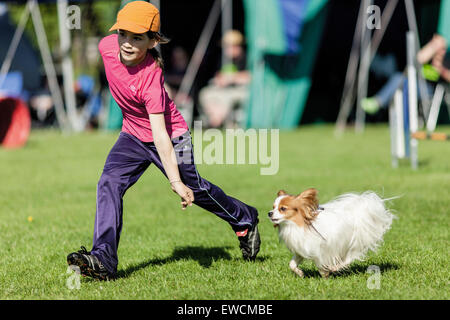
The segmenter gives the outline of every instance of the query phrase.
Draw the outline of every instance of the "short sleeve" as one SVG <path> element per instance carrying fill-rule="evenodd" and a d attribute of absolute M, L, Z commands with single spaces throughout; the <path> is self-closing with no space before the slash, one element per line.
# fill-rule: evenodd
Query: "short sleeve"
<path fill-rule="evenodd" d="M 98 45 L 98 49 L 101 55 L 103 56 L 104 54 L 118 50 L 118 45 L 117 34 L 112 34 L 101 39 Z"/>
<path fill-rule="evenodd" d="M 100 55 L 103 55 L 103 53 L 105 45 L 105 38 L 103 38 L 99 43 L 98 45 L 98 49 L 100 53 Z"/>
<path fill-rule="evenodd" d="M 164 112 L 166 104 L 166 95 L 164 87 L 164 79 L 162 69 L 157 66 L 154 70 L 145 77 L 141 91 L 141 96 L 142 102 L 146 109 L 149 114 L 155 113 L 159 113 Z"/>

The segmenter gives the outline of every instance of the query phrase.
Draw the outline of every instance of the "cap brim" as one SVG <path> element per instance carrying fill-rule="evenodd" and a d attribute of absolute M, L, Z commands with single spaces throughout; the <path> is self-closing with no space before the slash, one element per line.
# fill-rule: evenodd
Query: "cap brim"
<path fill-rule="evenodd" d="M 134 33 L 138 33 L 141 34 L 146 32 L 150 30 L 146 28 L 135 24 L 131 22 L 125 21 L 119 21 L 121 22 L 117 22 L 108 30 L 111 31 L 120 29 L 122 30 L 126 30 Z"/>

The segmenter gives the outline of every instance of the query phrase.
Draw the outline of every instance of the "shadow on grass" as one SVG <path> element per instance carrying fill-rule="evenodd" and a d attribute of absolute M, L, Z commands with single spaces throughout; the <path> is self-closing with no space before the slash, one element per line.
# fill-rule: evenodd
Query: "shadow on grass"
<path fill-rule="evenodd" d="M 369 264 L 357 264 L 351 265 L 346 269 L 331 274 L 330 277 L 346 277 L 359 274 L 367 274 L 370 266 L 375 266 L 379 268 L 381 274 L 382 274 L 390 270 L 397 270 L 401 267 L 397 264 L 393 263 L 386 262 L 388 263 L 374 264 L 375 263 Z M 304 273 L 305 278 L 320 278 L 321 276 L 318 270 L 315 268 L 313 269 L 301 269 Z"/>
<path fill-rule="evenodd" d="M 225 250 L 231 247 L 214 247 L 190 246 L 184 247 L 176 247 L 170 257 L 151 259 L 135 265 L 133 265 L 123 270 L 119 270 L 117 274 L 117 278 L 124 278 L 128 277 L 133 273 L 152 265 L 162 265 L 180 260 L 196 260 L 202 267 L 207 268 L 211 266 L 213 261 L 220 260 L 231 260 L 231 255 Z"/>
<path fill-rule="evenodd" d="M 411 166 L 411 160 L 409 159 L 399 159 L 399 166 L 403 168 L 410 168 Z M 427 167 L 429 166 L 431 162 L 431 158 L 425 158 L 418 160 L 418 166 L 421 167 Z"/>
<path fill-rule="evenodd" d="M 271 258 L 268 256 L 263 255 L 259 255 L 253 260 L 248 262 L 255 263 L 261 263 Z M 233 261 L 244 262 L 246 261 L 241 257 L 235 257 Z"/>

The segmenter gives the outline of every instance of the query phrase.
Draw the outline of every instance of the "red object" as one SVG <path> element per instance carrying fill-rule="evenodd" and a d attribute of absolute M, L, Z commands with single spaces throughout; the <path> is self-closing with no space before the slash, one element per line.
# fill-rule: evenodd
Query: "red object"
<path fill-rule="evenodd" d="M 236 234 L 238 237 L 245 237 L 247 235 L 248 229 L 246 229 L 242 231 L 237 231 Z"/>
<path fill-rule="evenodd" d="M 14 98 L 0 98 L 0 143 L 2 147 L 9 148 L 19 148 L 25 145 L 29 136 L 31 125 L 31 120 L 28 108 L 25 102 L 20 99 Z"/>

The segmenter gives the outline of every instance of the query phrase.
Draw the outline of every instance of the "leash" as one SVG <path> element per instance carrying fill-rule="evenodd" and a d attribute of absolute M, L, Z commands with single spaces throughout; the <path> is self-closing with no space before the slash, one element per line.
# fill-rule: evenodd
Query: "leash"
<path fill-rule="evenodd" d="M 313 225 L 312 222 L 310 225 L 319 236 L 325 241 L 327 241 L 320 233 Z M 317 210 L 318 212 L 319 214 L 319 212 L 324 210 L 324 208 L 320 206 L 319 206 Z"/>

